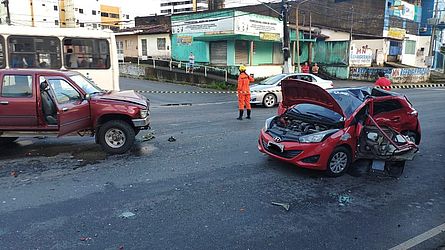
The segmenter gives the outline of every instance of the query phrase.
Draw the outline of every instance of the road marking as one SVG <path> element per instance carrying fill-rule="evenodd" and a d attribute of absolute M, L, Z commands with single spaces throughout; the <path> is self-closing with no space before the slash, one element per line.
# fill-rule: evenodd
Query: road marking
<path fill-rule="evenodd" d="M 185 105 L 182 104 L 176 105 L 161 104 L 157 106 L 152 106 L 149 108 L 172 108 L 187 107 L 200 106 L 217 105 L 228 104 L 233 103 L 237 103 L 237 101 L 226 101 L 224 102 L 218 102 L 204 103 L 200 103 L 194 104 L 188 103 Z"/>
<path fill-rule="evenodd" d="M 439 234 L 445 232 L 445 223 L 443 224 L 438 226 L 426 232 L 408 240 L 390 249 L 391 250 L 400 250 L 409 249 L 429 239 L 434 237 Z"/>
<path fill-rule="evenodd" d="M 421 90 L 436 91 L 445 91 L 445 89 L 439 88 L 418 88 Z"/>

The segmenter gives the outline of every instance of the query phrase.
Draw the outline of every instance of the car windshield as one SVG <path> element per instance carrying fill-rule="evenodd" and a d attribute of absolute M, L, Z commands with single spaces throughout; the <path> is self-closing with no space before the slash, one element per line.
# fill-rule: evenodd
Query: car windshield
<path fill-rule="evenodd" d="M 285 76 L 281 74 L 278 75 L 276 75 L 265 79 L 258 84 L 263 85 L 271 85 L 275 84 L 279 81 Z"/>
<path fill-rule="evenodd" d="M 362 104 L 362 101 L 347 91 L 340 91 L 334 90 L 329 92 L 331 96 L 335 99 L 340 106 L 347 117 L 350 117 L 355 110 Z"/>
<path fill-rule="evenodd" d="M 77 74 L 75 75 L 70 76 L 71 81 L 72 80 L 88 94 L 100 93 L 104 91 L 101 89 L 89 80 L 84 76 L 80 74 Z"/>
<path fill-rule="evenodd" d="M 302 103 L 295 106 L 291 109 L 291 112 L 294 112 L 300 115 L 308 116 L 316 118 L 326 122 L 334 123 L 338 123 L 342 121 L 343 117 L 339 114 L 327 108 L 325 108 L 321 106 L 313 104 Z"/>

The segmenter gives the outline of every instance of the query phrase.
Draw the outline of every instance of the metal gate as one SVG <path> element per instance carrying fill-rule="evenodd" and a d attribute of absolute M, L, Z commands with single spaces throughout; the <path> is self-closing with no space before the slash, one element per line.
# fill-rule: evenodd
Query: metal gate
<path fill-rule="evenodd" d="M 211 42 L 210 45 L 210 63 L 213 65 L 227 65 L 227 42 L 225 41 L 223 42 Z"/>
<path fill-rule="evenodd" d="M 240 64 L 245 64 L 243 65 L 249 64 L 249 54 L 248 47 L 249 49 L 248 42 L 249 41 L 236 41 L 235 44 L 235 64 L 239 65 Z"/>

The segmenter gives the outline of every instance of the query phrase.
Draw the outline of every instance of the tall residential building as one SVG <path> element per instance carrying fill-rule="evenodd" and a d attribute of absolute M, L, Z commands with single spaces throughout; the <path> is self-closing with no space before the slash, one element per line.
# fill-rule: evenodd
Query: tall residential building
<path fill-rule="evenodd" d="M 125 13 L 120 6 L 110 0 L 9 0 L 9 8 L 11 25 L 22 26 L 43 27 L 48 28 L 57 27 L 68 28 L 109 29 L 116 29 L 134 26 L 134 17 L 131 13 L 131 8 L 126 5 Z M 0 4 L 0 24 L 6 24 L 7 10 L 5 4 Z"/>
<path fill-rule="evenodd" d="M 161 14 L 176 14 L 183 13 L 200 11 L 207 10 L 208 8 L 208 0 L 161 0 L 160 5 L 161 9 L 160 7 Z"/>
<path fill-rule="evenodd" d="M 9 9 L 11 24 L 14 25 L 32 26 L 49 28 L 54 27 L 59 27 L 60 23 L 59 18 L 59 0 L 9 0 Z M 7 11 L 4 4 L 0 4 L 0 24 L 6 24 Z"/>
<path fill-rule="evenodd" d="M 82 0 L 60 0 L 60 17 L 61 27 L 74 28 L 86 28 L 97 29 L 101 28 L 101 20 L 100 5 L 98 1 Z"/>

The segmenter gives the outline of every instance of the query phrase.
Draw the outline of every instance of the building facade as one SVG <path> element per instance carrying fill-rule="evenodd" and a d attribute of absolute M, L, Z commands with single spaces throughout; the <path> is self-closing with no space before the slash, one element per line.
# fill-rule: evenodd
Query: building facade
<path fill-rule="evenodd" d="M 59 12 L 60 11 L 59 4 L 59 0 L 15 0 L 13 1 L 9 1 L 9 9 L 10 15 L 11 25 L 31 26 L 49 28 L 56 27 L 60 27 Z M 7 11 L 4 4 L 0 4 L 0 24 L 6 24 Z"/>
<path fill-rule="evenodd" d="M 127 11 L 122 11 L 121 7 L 103 4 L 108 0 L 99 1 L 83 0 L 10 0 L 9 5 L 11 25 L 22 26 L 42 27 L 47 28 L 55 27 L 70 28 L 105 29 L 116 29 L 134 26 L 133 17 L 128 8 L 122 8 Z M 4 4 L 0 4 L 0 24 L 6 24 L 7 11 Z"/>
<path fill-rule="evenodd" d="M 188 61 L 190 52 L 194 54 L 197 63 L 229 68 L 233 73 L 237 72 L 237 67 L 242 64 L 247 65 L 250 72 L 260 77 L 281 73 L 283 60 L 281 39 L 283 36 L 283 27 L 282 22 L 277 19 L 272 17 L 255 14 L 233 10 L 224 10 L 215 12 L 207 12 L 179 15 L 175 15 L 171 17 L 172 29 L 172 59 L 178 61 Z"/>
<path fill-rule="evenodd" d="M 159 26 L 155 25 L 153 26 L 149 26 L 130 28 L 117 33 L 115 32 L 118 51 L 118 57 L 120 61 L 124 61 L 147 60 L 151 58 L 170 60 L 171 56 L 171 37 L 170 28 L 166 26 Z"/>
<path fill-rule="evenodd" d="M 161 14 L 176 14 L 201 11 L 207 10 L 209 6 L 208 4 L 208 0 L 161 0 L 160 3 L 160 10 Z"/>

